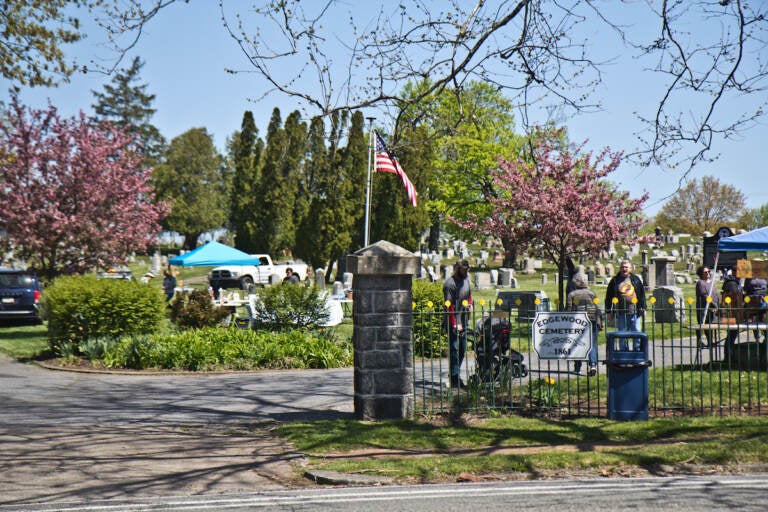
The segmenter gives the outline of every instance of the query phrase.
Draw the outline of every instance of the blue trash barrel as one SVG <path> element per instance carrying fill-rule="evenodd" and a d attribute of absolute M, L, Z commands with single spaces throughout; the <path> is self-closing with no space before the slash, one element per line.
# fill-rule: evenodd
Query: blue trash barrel
<path fill-rule="evenodd" d="M 607 343 L 606 360 L 608 384 L 608 414 L 610 419 L 619 420 L 648 420 L 648 369 L 652 362 L 648 358 L 648 337 L 646 333 L 625 331 L 614 331 L 606 334 Z M 639 340 L 639 348 L 631 340 Z"/>

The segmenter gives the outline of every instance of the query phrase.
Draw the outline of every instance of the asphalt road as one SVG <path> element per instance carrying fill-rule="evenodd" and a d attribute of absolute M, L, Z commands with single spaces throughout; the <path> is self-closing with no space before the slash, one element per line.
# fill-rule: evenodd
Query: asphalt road
<path fill-rule="evenodd" d="M 284 491 L 266 491 L 258 493 L 175 497 L 157 497 L 138 500 L 115 500 L 78 504 L 33 505 L 10 509 L 0 505 L 0 510 L 47 512 L 173 511 L 193 511 L 197 512 L 270 510 L 275 511 L 353 511 L 384 512 L 411 511 L 436 512 L 461 512 L 475 510 L 506 512 L 510 510 L 579 512 L 622 511 L 646 512 L 668 510 L 681 512 L 718 511 L 764 511 L 768 482 L 763 477 L 735 476 L 722 478 L 714 477 L 658 478 L 566 481 L 502 482 L 482 484 L 466 484 L 317 489 Z"/>
<path fill-rule="evenodd" d="M 352 417 L 353 407 L 352 370 L 286 371 L 208 375 L 126 375 L 54 371 L 0 357 L 0 506 L 34 502 L 60 502 L 165 495 L 215 494 L 308 486 L 312 483 L 296 475 L 296 465 L 304 460 L 291 446 L 269 432 L 275 421 Z"/>

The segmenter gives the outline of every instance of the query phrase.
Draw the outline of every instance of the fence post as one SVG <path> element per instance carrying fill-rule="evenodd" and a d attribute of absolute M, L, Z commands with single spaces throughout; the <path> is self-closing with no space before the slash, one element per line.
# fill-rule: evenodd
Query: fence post
<path fill-rule="evenodd" d="M 379 241 L 347 257 L 347 270 L 353 274 L 353 294 L 354 404 L 355 416 L 362 420 L 402 419 L 411 417 L 414 410 L 412 326 L 413 322 L 412 297 L 412 277 L 420 272 L 420 259 L 412 253 L 388 241 Z"/>

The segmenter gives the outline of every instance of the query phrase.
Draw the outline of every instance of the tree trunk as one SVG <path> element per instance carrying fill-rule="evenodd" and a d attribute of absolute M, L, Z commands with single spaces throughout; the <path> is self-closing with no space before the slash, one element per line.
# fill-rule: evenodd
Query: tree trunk
<path fill-rule="evenodd" d="M 182 249 L 190 251 L 196 248 L 199 237 L 202 233 L 183 233 L 184 239 L 182 246 Z"/>

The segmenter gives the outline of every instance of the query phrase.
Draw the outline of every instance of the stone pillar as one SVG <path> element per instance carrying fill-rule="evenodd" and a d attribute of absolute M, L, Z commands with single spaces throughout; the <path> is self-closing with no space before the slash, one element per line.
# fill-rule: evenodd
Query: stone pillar
<path fill-rule="evenodd" d="M 412 324 L 413 320 L 412 301 L 412 276 L 419 274 L 420 262 L 419 257 L 388 241 L 379 241 L 347 257 L 347 270 L 353 273 L 353 294 L 354 298 L 353 319 L 354 379 L 354 408 L 356 418 L 364 420 L 404 419 L 412 416 L 414 407 L 413 380 Z"/>

